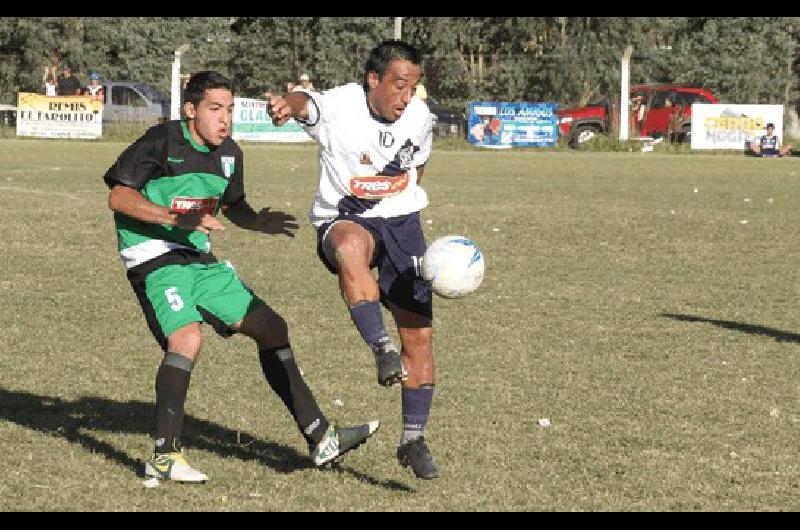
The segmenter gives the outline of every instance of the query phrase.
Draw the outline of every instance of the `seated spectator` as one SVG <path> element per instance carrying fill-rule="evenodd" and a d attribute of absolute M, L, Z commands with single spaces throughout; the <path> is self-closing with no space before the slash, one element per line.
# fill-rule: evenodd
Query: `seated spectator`
<path fill-rule="evenodd" d="M 773 123 L 768 123 L 766 127 L 766 135 L 761 136 L 756 142 L 750 142 L 750 148 L 756 156 L 767 157 L 780 157 L 788 155 L 792 148 L 791 144 L 781 147 L 780 140 L 774 133 L 775 127 Z"/>
<path fill-rule="evenodd" d="M 71 68 L 68 66 L 63 66 L 63 75 L 58 77 L 57 84 L 57 96 L 69 96 L 80 95 L 81 87 L 81 83 L 76 77 L 72 76 Z"/>
<path fill-rule="evenodd" d="M 101 101 L 102 103 L 104 97 L 103 88 L 99 81 L 99 74 L 96 72 L 92 72 L 90 78 L 90 83 L 83 91 L 84 95 L 90 96 L 93 101 Z"/>

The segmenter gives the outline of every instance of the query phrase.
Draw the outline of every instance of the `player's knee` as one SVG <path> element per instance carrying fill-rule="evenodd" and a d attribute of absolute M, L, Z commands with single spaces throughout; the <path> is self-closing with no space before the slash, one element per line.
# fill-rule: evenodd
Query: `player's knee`
<path fill-rule="evenodd" d="M 411 355 L 429 355 L 432 353 L 433 337 L 433 327 L 421 327 L 405 330 L 402 334 L 402 341 L 404 349 L 408 351 Z"/>
<path fill-rule="evenodd" d="M 271 310 L 269 314 L 265 315 L 257 325 L 257 335 L 254 337 L 260 348 L 275 347 L 282 346 L 288 343 L 288 325 L 284 318 Z"/>
<path fill-rule="evenodd" d="M 192 359 L 196 358 L 199 353 L 203 343 L 203 337 L 199 323 L 193 323 L 172 333 L 168 338 L 168 350 L 177 353 L 181 354 Z"/>
<path fill-rule="evenodd" d="M 365 244 L 357 238 L 353 237 L 345 237 L 334 246 L 334 256 L 340 270 L 344 270 L 366 266 L 367 264 L 367 249 Z"/>

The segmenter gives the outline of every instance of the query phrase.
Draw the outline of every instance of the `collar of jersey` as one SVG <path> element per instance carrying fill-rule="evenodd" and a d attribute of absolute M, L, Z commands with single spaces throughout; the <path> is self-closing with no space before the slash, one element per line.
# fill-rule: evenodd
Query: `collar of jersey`
<path fill-rule="evenodd" d="M 193 148 L 200 152 L 207 153 L 211 150 L 206 146 L 199 144 L 192 138 L 185 121 L 181 121 L 181 125 L 184 137 L 189 141 Z"/>
<path fill-rule="evenodd" d="M 373 111 L 369 104 L 368 93 L 365 89 L 364 93 L 365 97 L 365 104 L 370 116 L 376 121 L 382 124 L 387 125 L 391 125 L 396 122 L 390 121 L 383 117 L 373 112 Z"/>

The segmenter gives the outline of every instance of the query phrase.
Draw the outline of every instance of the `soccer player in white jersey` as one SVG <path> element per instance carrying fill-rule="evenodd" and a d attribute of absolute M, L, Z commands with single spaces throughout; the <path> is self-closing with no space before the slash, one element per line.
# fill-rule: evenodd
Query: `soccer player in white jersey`
<path fill-rule="evenodd" d="M 320 93 L 306 89 L 271 98 L 270 109 L 274 125 L 282 125 L 293 116 L 319 144 L 320 179 L 309 217 L 318 232 L 317 254 L 329 270 L 337 275 L 342 295 L 358 331 L 374 353 L 380 385 L 389 386 L 401 382 L 403 434 L 397 449 L 398 460 L 421 478 L 436 478 L 440 472 L 423 437 L 434 393 L 432 302 L 430 284 L 421 278 L 421 258 L 427 249 L 418 214 L 429 203 L 426 193 L 419 185 L 432 145 L 432 118 L 426 103 L 413 96 L 421 75 L 421 55 L 416 49 L 401 41 L 385 41 L 372 50 L 365 65 L 363 84 L 351 83 Z M 385 329 L 380 304 L 385 304 L 397 324 L 401 345 L 400 355 Z M 377 281 L 370 270 L 378 267 Z"/>

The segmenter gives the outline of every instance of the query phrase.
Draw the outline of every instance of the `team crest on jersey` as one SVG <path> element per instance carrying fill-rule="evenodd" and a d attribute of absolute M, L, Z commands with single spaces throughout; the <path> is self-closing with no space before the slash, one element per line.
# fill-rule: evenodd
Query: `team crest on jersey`
<path fill-rule="evenodd" d="M 406 169 L 410 167 L 412 163 L 414 154 L 416 150 L 419 150 L 415 146 L 406 144 L 398 152 L 396 156 L 398 162 L 401 168 Z"/>
<path fill-rule="evenodd" d="M 221 160 L 224 176 L 229 179 L 234 172 L 235 170 L 235 157 L 231 156 L 222 156 Z"/>
<path fill-rule="evenodd" d="M 372 161 L 367 151 L 363 151 L 360 158 L 360 163 L 363 165 L 371 165 Z"/>

